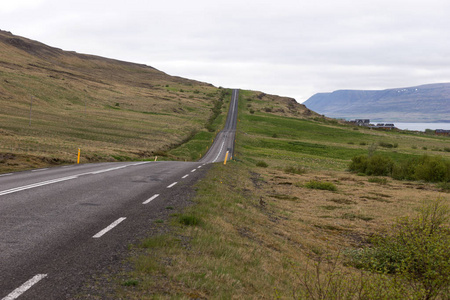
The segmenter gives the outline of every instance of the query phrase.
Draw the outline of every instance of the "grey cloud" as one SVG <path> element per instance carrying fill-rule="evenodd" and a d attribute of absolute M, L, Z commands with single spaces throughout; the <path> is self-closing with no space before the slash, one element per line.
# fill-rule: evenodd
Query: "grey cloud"
<path fill-rule="evenodd" d="M 154 1 L 129 0 L 125 2 L 113 0 L 105 1 L 68 1 L 42 0 L 32 5 L 25 0 L 19 0 L 19 9 L 0 10 L 3 29 L 61 48 L 147 64 L 158 68 L 170 74 L 203 80 L 217 85 L 257 89 L 293 97 L 302 102 L 314 93 L 344 88 L 358 89 L 399 87 L 434 82 L 450 81 L 450 18 L 450 2 L 443 0 L 359 0 L 318 0 L 314 1 L 294 0 L 263 1 L 259 0 L 232 1 L 180 0 Z"/>

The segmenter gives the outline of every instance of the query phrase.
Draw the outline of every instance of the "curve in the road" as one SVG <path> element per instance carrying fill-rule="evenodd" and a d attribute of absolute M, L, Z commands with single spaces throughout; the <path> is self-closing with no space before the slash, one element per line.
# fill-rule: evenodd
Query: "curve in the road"
<path fill-rule="evenodd" d="M 217 136 L 208 153 L 199 162 L 159 162 L 109 163 L 89 164 L 5 174 L 0 177 L 0 296 L 2 300 L 25 299 L 62 299 L 79 287 L 86 274 L 92 274 L 94 265 L 98 267 L 111 264 L 111 253 L 125 251 L 127 245 L 148 234 L 149 221 L 160 217 L 166 213 L 166 204 L 178 205 L 189 202 L 189 189 L 203 174 L 207 164 L 223 161 L 227 151 L 233 155 L 237 119 L 238 89 L 233 91 L 225 127 Z"/>

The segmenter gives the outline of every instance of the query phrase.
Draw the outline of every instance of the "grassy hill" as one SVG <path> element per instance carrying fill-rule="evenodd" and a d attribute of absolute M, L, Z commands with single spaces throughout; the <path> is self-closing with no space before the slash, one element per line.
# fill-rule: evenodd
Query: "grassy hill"
<path fill-rule="evenodd" d="M 378 91 L 350 90 L 341 90 L 330 93 L 319 93 L 314 95 L 304 103 L 307 107 L 328 117 L 353 119 L 358 118 L 367 118 L 375 121 L 380 120 L 398 122 L 450 122 L 450 83 L 442 83 L 440 84 L 432 84 L 413 87 L 382 90 Z"/>

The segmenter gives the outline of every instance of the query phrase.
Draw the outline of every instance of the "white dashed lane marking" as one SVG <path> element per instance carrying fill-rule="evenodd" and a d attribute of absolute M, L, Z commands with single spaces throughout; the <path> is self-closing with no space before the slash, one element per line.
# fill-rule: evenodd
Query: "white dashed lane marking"
<path fill-rule="evenodd" d="M 142 203 L 143 204 L 147 204 L 159 196 L 159 194 L 156 194 L 154 195 L 150 198 Z"/>
<path fill-rule="evenodd" d="M 115 221 L 107 227 L 99 232 L 92 237 L 95 238 L 99 238 L 109 231 L 115 227 L 127 218 L 125 217 L 121 217 Z"/>
<path fill-rule="evenodd" d="M 29 289 L 34 285 L 47 276 L 47 274 L 37 274 L 32 278 L 13 291 L 1 300 L 12 300 L 16 299 Z"/>
<path fill-rule="evenodd" d="M 167 188 L 171 188 L 177 184 L 177 182 L 175 182 L 173 183 L 168 186 L 167 187 Z"/>

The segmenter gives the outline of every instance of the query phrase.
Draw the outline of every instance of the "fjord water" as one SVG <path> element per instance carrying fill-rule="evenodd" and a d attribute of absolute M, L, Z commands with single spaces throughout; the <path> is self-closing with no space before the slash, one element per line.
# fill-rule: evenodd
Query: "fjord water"
<path fill-rule="evenodd" d="M 431 130 L 440 129 L 450 130 L 450 123 L 405 123 L 395 122 L 395 127 L 396 127 L 403 130 L 424 131 L 427 129 L 433 129 Z M 380 122 L 378 123 L 383 123 L 381 122 Z"/>

